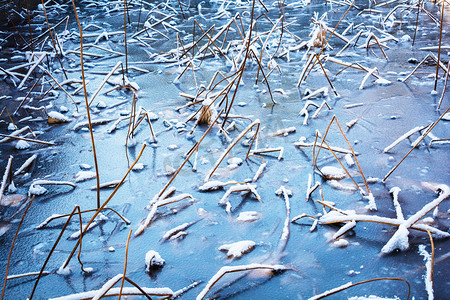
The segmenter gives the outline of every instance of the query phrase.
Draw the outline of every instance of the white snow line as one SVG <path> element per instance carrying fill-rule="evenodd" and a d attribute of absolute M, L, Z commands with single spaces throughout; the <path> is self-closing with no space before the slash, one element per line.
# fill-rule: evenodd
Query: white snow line
<path fill-rule="evenodd" d="M 192 222 L 187 222 L 173 228 L 169 230 L 163 235 L 162 239 L 164 240 L 168 240 L 179 232 L 184 231 L 193 225 L 200 221 L 201 220 L 197 220 Z"/>
<path fill-rule="evenodd" d="M 31 74 L 42 61 L 47 55 L 46 53 L 45 53 L 41 55 L 41 56 L 31 68 L 30 68 L 25 76 L 22 81 L 17 88 L 20 90 L 23 86 L 28 78 L 29 78 Z"/>
<path fill-rule="evenodd" d="M 327 96 L 328 94 L 328 87 L 323 87 L 309 94 L 301 99 L 301 101 L 307 100 L 316 96 L 320 94 L 324 94 L 322 95 Z"/>
<path fill-rule="evenodd" d="M 308 108 L 311 106 L 315 106 L 313 107 L 319 108 L 319 105 L 315 103 L 310 100 L 307 100 L 304 106 L 300 112 L 299 111 L 299 115 L 304 116 L 303 126 L 304 125 L 308 125 L 308 119 L 309 115 Z"/>
<path fill-rule="evenodd" d="M 357 222 L 369 222 L 384 223 L 389 224 L 395 226 L 399 226 L 403 223 L 401 220 L 384 217 L 369 215 L 361 215 L 357 214 L 345 215 L 337 215 L 330 213 L 323 216 L 319 219 L 319 224 L 323 225 L 335 223 L 349 222 L 353 220 Z M 416 230 L 425 231 L 430 230 L 430 232 L 434 234 L 440 238 L 450 237 L 450 233 L 445 232 L 428 225 L 422 224 L 414 224 L 409 228 Z"/>
<path fill-rule="evenodd" d="M 388 152 L 394 147 L 402 141 L 418 131 L 422 130 L 427 126 L 418 126 L 410 130 L 401 136 L 391 144 L 384 149 L 383 151 L 384 153 Z"/>
<path fill-rule="evenodd" d="M 74 188 L 76 187 L 76 184 L 73 183 L 69 181 L 60 181 L 42 180 L 37 180 L 32 183 L 32 187 L 34 185 L 68 185 Z"/>
<path fill-rule="evenodd" d="M 27 272 L 29 273 L 16 274 L 12 275 L 8 275 L 7 280 L 11 280 L 13 279 L 26 277 L 31 276 L 37 276 L 41 273 L 39 272 Z M 42 276 L 48 275 L 52 273 L 48 271 L 43 271 L 42 274 Z"/>
<path fill-rule="evenodd" d="M 252 180 L 252 183 L 255 183 L 259 178 L 263 172 L 267 164 L 268 163 L 263 162 L 259 167 L 254 176 Z"/>
<path fill-rule="evenodd" d="M 231 193 L 238 192 L 242 192 L 246 191 L 251 192 L 254 194 L 258 201 L 262 203 L 261 197 L 259 195 L 256 190 L 257 185 L 247 184 L 236 184 L 238 185 L 231 186 L 226 192 L 219 202 L 218 204 L 221 205 L 225 205 L 223 204 L 227 203 L 229 196 L 230 198 Z"/>
<path fill-rule="evenodd" d="M 397 249 L 399 249 L 402 251 L 407 250 L 409 247 L 409 237 L 408 239 L 409 232 L 407 228 L 406 228 L 404 224 L 401 224 L 398 229 L 385 245 L 382 247 L 381 252 L 385 254 L 390 253 Z"/>
<path fill-rule="evenodd" d="M 287 269 L 281 265 L 276 265 L 258 264 L 253 264 L 233 266 L 225 266 L 220 269 L 208 282 L 204 289 L 197 295 L 196 300 L 200 300 L 204 299 L 206 295 L 210 290 L 222 277 L 228 273 L 243 271 L 247 271 L 259 269 L 267 269 L 277 271 L 282 271 Z"/>
<path fill-rule="evenodd" d="M 307 300 L 316 300 L 324 298 L 337 292 L 350 287 L 353 283 L 351 282 L 349 282 L 345 284 L 338 287 L 324 292 L 318 295 L 312 297 Z"/>
<path fill-rule="evenodd" d="M 426 248 L 425 245 L 419 245 L 419 254 L 424 257 L 426 269 L 426 274 L 424 277 L 425 284 L 425 288 L 428 294 L 428 300 L 432 300 L 434 299 L 434 295 L 432 277 L 432 260 L 431 255 L 427 252 L 425 248 Z"/>
<path fill-rule="evenodd" d="M 30 130 L 30 127 L 28 126 L 26 126 L 22 128 L 15 131 L 10 134 L 8 135 L 10 136 L 4 137 L 4 138 L 0 140 L 0 143 L 3 143 L 8 141 L 14 137 L 17 136 L 27 130 Z"/>
<path fill-rule="evenodd" d="M 280 254 L 285 250 L 290 234 L 290 211 L 291 213 L 290 205 L 289 196 L 287 191 L 285 187 L 281 185 L 280 189 L 283 195 L 286 211 L 286 217 L 285 219 L 282 233 L 278 247 L 278 253 Z"/>
<path fill-rule="evenodd" d="M 150 211 L 142 224 L 140 224 L 134 235 L 134 236 L 138 236 L 144 232 L 146 228 L 150 225 L 152 220 L 156 213 L 159 207 L 178 202 L 184 199 L 189 198 L 193 199 L 192 195 L 185 193 L 172 197 L 159 200 L 157 198 L 152 200 L 150 206 Z M 165 193 L 167 196 L 172 192 L 175 190 L 169 190 L 170 193 Z M 160 199 L 163 197 L 158 198 Z"/>
<path fill-rule="evenodd" d="M 333 235 L 333 239 L 336 240 L 347 232 L 354 228 L 356 226 L 356 222 L 353 220 L 347 223 L 343 226 Z"/>
<path fill-rule="evenodd" d="M 111 188 L 117 186 L 120 182 L 122 180 L 113 180 L 115 181 L 106 182 L 102 184 L 101 183 L 99 187 L 100 189 L 107 188 Z M 89 189 L 92 190 L 97 190 L 97 186 L 93 186 Z"/>
<path fill-rule="evenodd" d="M 93 298 L 98 291 L 99 290 L 93 290 L 91 291 L 54 298 L 50 298 L 49 300 L 85 300 Z M 150 295 L 156 296 L 169 297 L 173 295 L 173 291 L 168 288 L 153 288 L 141 287 L 143 291 Z M 138 288 L 134 287 L 124 287 L 122 290 L 122 295 L 142 295 L 142 292 Z M 118 296 L 120 292 L 120 287 L 116 288 L 111 288 L 104 296 Z"/>
<path fill-rule="evenodd" d="M 315 119 L 318 118 L 319 114 L 323 108 L 324 107 L 326 106 L 330 111 L 331 109 L 331 108 L 328 104 L 326 100 L 323 100 L 323 101 L 319 107 L 314 113 L 311 118 Z"/>
<path fill-rule="evenodd" d="M 12 159 L 13 161 L 13 156 L 11 155 L 8 160 L 2 180 L 0 190 L 0 204 L 1 206 L 4 190 L 5 190 L 9 175 L 11 169 Z"/>
<path fill-rule="evenodd" d="M 399 202 L 398 201 L 398 195 L 401 190 L 399 187 L 394 187 L 390 189 L 390 193 L 391 193 L 393 197 L 393 201 L 394 207 L 396 211 L 397 219 L 404 221 L 405 220 L 403 215 L 401 206 Z"/>
<path fill-rule="evenodd" d="M 283 158 L 284 148 L 285 147 L 277 147 L 275 148 L 263 148 L 252 150 L 251 153 L 252 154 L 264 155 L 265 153 L 278 152 L 279 150 L 279 155 L 277 159 L 279 161 Z"/>
<path fill-rule="evenodd" d="M 15 172 L 14 171 L 14 176 L 16 176 L 18 175 L 29 166 L 32 164 L 37 157 L 37 156 L 38 155 L 34 154 L 24 162 L 20 168 Z"/>
<path fill-rule="evenodd" d="M 374 74 L 374 73 L 379 71 L 378 70 L 376 67 L 372 69 L 369 69 L 369 70 L 365 76 L 364 77 L 359 88 L 361 91 L 364 87 L 364 85 L 370 76 Z"/>
<path fill-rule="evenodd" d="M 353 153 L 349 150 L 343 148 L 330 146 L 331 149 L 335 152 L 346 154 L 351 154 Z M 298 141 L 300 142 L 296 142 L 293 144 L 297 147 L 313 147 L 314 145 L 314 143 L 308 143 L 303 140 Z M 316 147 L 320 147 L 324 149 L 328 149 L 329 148 L 324 145 L 321 146 L 320 143 L 315 143 Z M 359 153 L 355 152 L 355 155 L 359 155 Z"/>
<path fill-rule="evenodd" d="M 117 274 L 117 275 L 110 279 L 103 285 L 101 289 L 99 289 L 92 299 L 93 300 L 98 300 L 102 298 L 115 284 L 123 278 L 123 274 Z"/>
<path fill-rule="evenodd" d="M 444 200 L 450 196 L 450 189 L 447 185 L 441 184 L 436 187 L 442 191 L 439 197 L 427 204 L 420 210 L 417 212 L 412 216 L 405 221 L 404 225 L 408 228 L 412 226 L 424 216 L 429 212 L 436 207 Z"/>
<path fill-rule="evenodd" d="M 93 125 L 104 124 L 113 121 L 117 120 L 115 119 L 98 119 L 94 120 L 91 120 L 91 124 Z M 89 125 L 89 123 L 88 121 L 84 121 L 76 124 L 73 128 L 74 131 L 76 131 L 81 128 Z"/>
<path fill-rule="evenodd" d="M 41 229 L 45 227 L 49 223 L 53 220 L 58 217 L 59 217 L 63 216 L 59 214 L 52 214 L 52 215 L 42 222 L 37 226 L 36 225 L 36 229 Z"/>
<path fill-rule="evenodd" d="M 260 122 L 259 118 L 254 121 L 236 137 L 233 141 L 227 148 L 216 162 L 213 167 L 208 173 L 203 182 L 207 182 L 213 174 L 220 164 L 225 157 L 231 150 L 245 135 L 252 128 L 256 125 L 259 129 Z M 249 153 L 250 151 L 252 149 L 249 149 Z"/>

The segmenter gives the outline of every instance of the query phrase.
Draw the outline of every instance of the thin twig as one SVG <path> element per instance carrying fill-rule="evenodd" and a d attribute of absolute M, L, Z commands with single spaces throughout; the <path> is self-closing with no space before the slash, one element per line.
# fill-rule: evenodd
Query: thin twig
<path fill-rule="evenodd" d="M 0 299 L 3 300 L 5 294 L 7 279 L 8 281 L 8 275 L 11 257 L 15 244 L 17 237 L 24 220 L 27 213 L 35 197 L 33 196 L 32 196 L 27 206 L 19 224 L 12 242 L 8 257 L 3 284 L 2 292 L 1 297 Z"/>

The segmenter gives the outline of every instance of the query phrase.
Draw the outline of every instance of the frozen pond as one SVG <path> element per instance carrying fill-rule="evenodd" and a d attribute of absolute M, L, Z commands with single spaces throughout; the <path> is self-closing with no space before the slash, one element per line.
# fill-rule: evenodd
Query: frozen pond
<path fill-rule="evenodd" d="M 83 237 L 80 256 L 85 272 L 74 254 L 65 270 L 60 269 L 76 245 L 81 220 L 76 214 L 69 223 L 45 267 L 46 274 L 39 279 L 33 298 L 46 299 L 101 289 L 108 280 L 124 272 L 127 242 L 130 232 L 125 276 L 142 288 L 169 288 L 174 292 L 189 287 L 178 298 L 195 299 L 221 267 L 266 265 L 263 270 L 225 274 L 205 296 L 213 299 L 306 299 L 350 282 L 354 283 L 377 278 L 392 278 L 405 280 L 381 280 L 356 286 L 329 297 L 335 299 L 374 295 L 380 297 L 406 299 L 410 283 L 412 298 L 425 299 L 429 296 L 425 284 L 426 266 L 421 244 L 431 256 L 431 245 L 427 227 L 434 236 L 433 290 L 435 299 L 449 298 L 449 204 L 444 199 L 437 210 L 433 205 L 412 222 L 424 205 L 446 197 L 450 180 L 449 146 L 449 115 L 440 118 L 450 105 L 448 90 L 441 100 L 449 58 L 449 10 L 445 7 L 440 58 L 442 62 L 435 94 L 436 63 L 432 58 L 418 65 L 429 54 L 438 57 L 440 7 L 427 1 L 419 12 L 414 2 L 330 1 L 214 1 L 166 1 L 129 1 L 125 42 L 123 1 L 75 1 L 84 36 L 84 70 L 94 138 L 100 184 L 113 182 L 112 187 L 100 189 L 99 202 L 114 210 L 105 209 Z M 4 188 L 0 210 L 0 273 L 3 280 L 15 234 L 32 194 L 36 194 L 16 237 L 7 275 L 40 272 L 68 218 L 58 218 L 37 229 L 42 222 L 54 214 L 70 214 L 77 205 L 83 211 L 82 222 L 86 226 L 97 209 L 95 164 L 81 77 L 79 30 L 71 2 L 50 1 L 35 8 L 30 1 L 28 24 L 27 8 L 1 6 L 12 15 L 0 25 L 1 108 L 0 134 L 21 136 L 29 141 L 15 139 L 0 141 L 0 172 Z M 37 275 L 7 279 L 4 299 L 25 299 L 31 296 Z M 153 249 L 165 260 L 164 267 L 146 267 L 146 254 Z M 400 223 L 408 238 L 388 249 Z M 210 123 L 222 112 L 216 124 L 197 124 L 202 109 L 211 114 Z M 76 186 L 58 185 L 32 184 L 38 180 L 71 182 Z M 401 163 L 415 141 L 431 127 L 431 131 Z M 217 180 L 218 190 L 204 191 L 204 184 Z M 173 188 L 177 191 L 163 199 L 159 193 Z M 34 161 L 22 171 L 18 169 L 31 157 Z M 25 54 L 34 50 L 34 58 L 29 64 Z M 329 80 L 313 55 L 318 54 Z M 46 18 L 55 29 L 48 35 Z M 116 70 L 105 85 L 104 80 L 116 65 Z M 318 150 L 332 120 L 327 136 L 317 157 Z M 127 83 L 121 74 L 128 65 Z M 338 231 L 344 226 L 351 229 L 341 235 Z M 299 79 L 304 72 L 307 76 L 299 85 Z M 138 157 L 136 167 L 126 173 Z M 121 188 L 113 189 L 124 178 Z M 124 287 L 134 286 L 125 280 Z"/>

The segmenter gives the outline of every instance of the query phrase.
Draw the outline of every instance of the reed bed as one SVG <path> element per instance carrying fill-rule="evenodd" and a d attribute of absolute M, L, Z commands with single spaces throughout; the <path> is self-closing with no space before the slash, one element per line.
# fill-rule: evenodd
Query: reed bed
<path fill-rule="evenodd" d="M 447 172 L 449 105 L 447 87 L 449 75 L 447 1 L 394 1 L 359 3 L 352 1 L 175 1 L 158 2 L 136 1 L 41 1 L 35 4 L 26 0 L 22 8 L 11 1 L 0 4 L 9 27 L 0 31 L 0 83 L 5 92 L 0 95 L 0 166 L 3 174 L 0 186 L 0 238 L 5 240 L 5 270 L 1 299 L 14 298 L 21 284 L 28 298 L 83 299 L 138 295 L 149 299 L 253 297 L 322 299 L 339 292 L 348 296 L 364 283 L 365 293 L 373 282 L 384 282 L 385 289 L 372 291 L 381 297 L 404 295 L 394 282 L 407 283 L 409 297 L 442 298 L 445 293 L 442 262 L 449 256 L 440 250 L 448 246 L 448 199 L 450 195 Z M 370 267 L 379 263 L 395 275 L 387 276 L 377 269 L 342 272 L 353 260 Z M 33 261 L 41 270 L 25 269 L 15 253 L 22 247 L 25 260 Z M 400 252 L 410 260 L 404 270 L 393 269 Z M 51 289 L 51 282 L 69 284 L 70 288 Z M 359 279 L 339 285 L 353 275 Z M 227 258 L 218 255 L 219 251 L 227 251 Z"/>

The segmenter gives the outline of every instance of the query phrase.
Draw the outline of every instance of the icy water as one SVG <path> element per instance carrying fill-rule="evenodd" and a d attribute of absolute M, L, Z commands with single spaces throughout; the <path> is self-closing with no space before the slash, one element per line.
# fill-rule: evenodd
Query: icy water
<path fill-rule="evenodd" d="M 417 8 L 401 11 L 408 2 L 389 18 L 381 22 L 400 1 L 374 7 L 372 2 L 357 1 L 338 27 L 340 34 L 353 23 L 344 37 L 350 40 L 362 29 L 357 45 L 335 56 L 346 43 L 334 35 L 330 40 L 331 48 L 322 52 L 349 64 L 358 63 L 368 69 L 377 68 L 379 75 L 391 83 L 377 84 L 373 75 L 360 87 L 366 72 L 327 61 L 324 65 L 339 96 L 335 95 L 322 72 L 316 66 L 299 88 L 297 84 L 304 65 L 306 48 L 296 49 L 315 30 L 310 18 L 320 18 L 332 30 L 348 8 L 348 4 L 286 2 L 283 9 L 288 31 L 275 30 L 270 36 L 262 59 L 265 75 L 271 71 L 267 52 L 279 66 L 268 78 L 275 106 L 261 74 L 255 85 L 258 63 L 249 57 L 226 127 L 234 120 L 236 126 L 228 132 L 229 141 L 215 125 L 200 143 L 194 172 L 194 154 L 172 182 L 176 196 L 187 192 L 193 198 L 160 207 L 147 229 L 139 237 L 134 234 L 150 212 L 149 205 L 183 162 L 188 152 L 209 128 L 201 124 L 191 133 L 195 121 L 186 121 L 202 104 L 184 107 L 188 102 L 180 93 L 195 95 L 202 84 L 207 88 L 216 70 L 227 76 L 233 74 L 231 61 L 240 54 L 242 39 L 239 30 L 249 31 L 251 4 L 244 1 L 192 1 L 181 10 L 177 0 L 164 3 L 132 1 L 128 5 L 130 22 L 127 26 L 128 79 L 138 85 L 136 105 L 151 113 L 158 142 L 154 144 L 147 120 L 141 121 L 134 133 L 135 147 L 126 147 L 128 119 L 123 120 L 111 134 L 111 127 L 118 118 L 128 116 L 132 110 L 133 94 L 128 88 L 102 94 L 114 85 L 106 84 L 91 105 L 92 120 L 107 119 L 107 123 L 93 126 L 101 183 L 122 179 L 143 146 L 147 145 L 139 161 L 145 168 L 132 171 L 107 205 L 131 221 L 129 226 L 110 210 L 103 211 L 107 219 L 84 235 L 80 256 L 85 268 L 93 268 L 93 272 L 83 273 L 75 256 L 69 263 L 71 273 L 63 275 L 56 273 L 77 243 L 70 236 L 80 228 L 78 215 L 73 218 L 45 268 L 50 273 L 40 279 L 33 298 L 44 299 L 100 289 L 109 279 L 123 272 L 127 237 L 131 229 L 126 276 L 142 287 L 167 287 L 175 291 L 195 283 L 199 284 L 180 295 L 180 299 L 195 299 L 213 275 L 222 267 L 260 263 L 285 266 L 288 270 L 271 275 L 259 272 L 226 274 L 205 297 L 220 299 L 305 299 L 347 283 L 382 277 L 403 278 L 411 284 L 411 296 L 421 300 L 428 297 L 424 281 L 425 261 L 418 251 L 420 244 L 431 254 L 428 233 L 410 229 L 409 249 L 381 255 L 381 250 L 398 228 L 384 224 L 360 222 L 340 239 L 347 247 L 338 247 L 332 237 L 343 224 L 321 225 L 310 232 L 313 220 L 308 217 L 285 225 L 286 209 L 284 197 L 274 194 L 282 186 L 291 191 L 289 220 L 303 213 L 319 218 L 324 213 L 319 190 L 313 192 L 309 201 L 305 202 L 309 175 L 322 186 L 324 200 L 332 202 L 337 209 L 396 219 L 390 188 L 400 187 L 399 201 L 406 219 L 439 196 L 428 187 L 449 183 L 449 144 L 430 144 L 427 136 L 385 182 L 380 181 L 408 152 L 420 133 L 415 133 L 384 154 L 384 149 L 410 129 L 436 121 L 449 105 L 449 93 L 445 94 L 440 110 L 436 109 L 444 86 L 443 71 L 439 72 L 437 95 L 432 95 L 436 63 L 427 63 L 404 83 L 397 80 L 406 77 L 415 67 L 429 52 L 420 48 L 438 46 L 439 28 L 424 12 L 420 13 L 415 43 L 412 47 Z M 17 140 L 0 143 L 0 171 L 2 175 L 12 154 L 12 174 L 32 155 L 37 155 L 36 161 L 23 173 L 11 176 L 17 191 L 8 191 L 9 179 L 3 199 L 27 194 L 32 183 L 39 179 L 74 182 L 77 173 L 88 165 L 94 166 L 89 130 L 77 126 L 87 121 L 83 91 L 74 96 L 78 109 L 61 89 L 46 93 L 54 83 L 49 76 L 34 89 L 21 109 L 12 116 L 42 71 L 38 68 L 19 90 L 8 75 L 1 82 L 1 111 L 6 106 L 17 128 L 30 126 L 39 140 L 55 142 L 52 146 L 33 143 L 25 150 L 16 149 Z M 95 178 L 71 186 L 46 185 L 47 192 L 35 197 L 20 229 L 11 258 L 9 275 L 40 271 L 66 220 L 54 220 L 42 229 L 35 228 L 53 214 L 69 214 L 77 204 L 83 210 L 96 208 Z M 230 143 L 255 120 L 260 120 L 257 148 L 284 147 L 282 158 L 278 160 L 279 151 L 263 155 L 266 167 L 255 184 L 262 203 L 251 193 L 231 193 L 229 210 L 217 204 L 232 184 L 215 191 L 199 192 L 204 179 Z M 119 61 L 125 64 L 125 58 L 87 45 L 92 43 L 124 54 L 123 2 L 76 1 L 85 38 L 85 63 L 88 97 L 92 97 L 104 78 Z M 367 211 L 368 201 L 358 192 L 335 189 L 313 169 L 313 148 L 299 148 L 293 144 L 305 136 L 307 143 L 313 143 L 318 129 L 323 136 L 334 115 L 354 150 L 366 178 L 380 178 L 368 184 L 379 210 Z M 224 46 L 222 36 L 215 42 L 226 54 L 227 60 L 219 53 L 195 58 L 195 80 L 191 67 L 177 80 L 187 63 L 165 53 L 180 47 L 177 34 L 185 46 L 192 42 L 194 19 L 207 31 L 214 25 L 213 37 L 237 12 L 242 17 L 231 24 Z M 78 54 L 79 32 L 71 4 L 48 2 L 45 9 L 52 26 L 69 15 L 66 32 L 64 23 L 55 30 L 64 52 L 62 62 L 69 78 L 82 79 Z M 1 26 L 0 65 L 4 70 L 25 63 L 23 39 L 30 40 L 26 8 Z M 245 182 L 254 177 L 262 162 L 262 157 L 252 156 L 245 160 L 248 148 L 246 136 L 236 144 L 214 173 L 210 180 Z M 18 204 L 1 206 L 0 264 L 3 278 L 11 245 L 26 204 L 25 198 Z M 406 299 L 408 286 L 402 281 L 378 281 L 357 286 L 330 297 L 336 299 L 368 295 Z M 434 295 L 437 300 L 450 297 L 448 275 L 448 239 L 434 239 Z M 278 1 L 264 1 L 268 12 L 256 1 L 254 16 L 259 39 L 254 43 L 257 54 L 280 15 Z M 37 276 L 7 280 L 4 299 L 24 299 L 30 296 Z M 316 109 L 310 106 L 308 125 L 299 113 L 307 101 L 301 101 L 307 89 L 313 91 L 328 87 L 328 95 L 309 99 L 318 106 L 326 99 L 331 110 L 324 107 L 317 118 L 311 118 Z M 254 249 L 240 258 L 230 258 L 218 247 L 245 240 L 255 241 Z M 434 217 L 430 226 L 449 232 L 449 204 L 443 201 Z M 48 28 L 41 7 L 30 12 L 32 35 L 35 39 Z M 396 40 L 384 42 L 388 62 L 378 47 L 358 48 L 366 43 L 368 32 L 373 32 L 379 40 L 392 35 Z M 149 250 L 156 250 L 165 261 L 164 267 L 146 272 L 145 257 Z M 334 122 L 326 139 L 328 145 L 350 149 Z M 322 149 L 317 161 L 318 167 L 341 167 L 329 150 Z M 57 58 L 41 63 L 60 83 L 65 80 Z M 448 63 L 448 15 L 446 11 L 443 27 L 441 61 Z M 449 138 L 449 121 L 443 119 L 431 130 L 434 137 Z M 48 124 L 46 112 L 61 111 L 71 122 L 61 124 Z M 185 223 L 192 223 L 177 239 L 163 240 L 165 232 Z M 358 184 L 364 183 L 356 166 L 348 167 L 342 154 L 336 153 Z M 255 211 L 260 218 L 252 222 L 238 221 L 239 213 Z M 8 134 L 9 117 L 5 110 L 1 115 L 0 133 Z M 35 51 L 49 51 L 53 46 L 49 37 L 44 43 L 35 45 Z M 440 19 L 438 7 L 426 2 L 425 8 L 434 18 Z M 133 37 L 148 22 L 149 26 L 163 19 L 154 29 Z M 102 204 L 114 190 L 101 189 L 100 197 Z M 275 136 L 276 131 L 295 126 L 295 132 Z M 238 167 L 229 163 L 229 158 L 239 158 L 244 161 Z M 235 86 L 227 98 L 217 110 L 230 103 Z M 64 85 L 70 94 L 81 84 Z M 195 27 L 195 41 L 202 37 L 201 28 Z M 82 215 L 84 225 L 93 216 L 91 212 Z M 120 67 L 111 80 L 121 81 Z M 339 182 L 353 188 L 352 181 L 347 178 Z M 2 14 L 17 14 L 3 5 Z M 287 227 L 289 231 L 287 245 L 282 247 Z M 205 36 L 198 44 L 200 48 L 209 42 Z M 29 66 L 13 71 L 27 74 Z M 345 124 L 356 119 L 356 123 L 350 127 Z M 225 87 L 223 82 L 212 94 Z"/>

